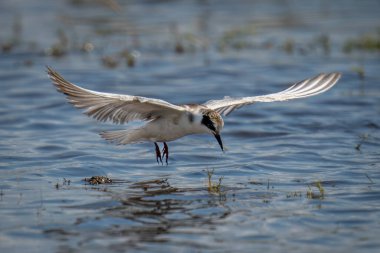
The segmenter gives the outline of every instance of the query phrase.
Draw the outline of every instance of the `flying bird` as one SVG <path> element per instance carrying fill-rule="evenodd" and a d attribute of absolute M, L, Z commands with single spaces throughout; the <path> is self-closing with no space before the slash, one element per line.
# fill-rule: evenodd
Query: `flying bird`
<path fill-rule="evenodd" d="M 336 72 L 328 73 L 323 73 L 296 83 L 283 91 L 266 95 L 237 98 L 226 97 L 219 100 L 211 100 L 201 104 L 195 104 L 175 105 L 163 100 L 138 96 L 107 93 L 94 91 L 80 87 L 66 80 L 58 73 L 47 66 L 47 73 L 58 91 L 66 95 L 69 102 L 79 109 L 84 109 L 85 114 L 102 122 L 111 121 L 116 124 L 125 124 L 132 121 L 143 121 L 147 123 L 137 128 L 100 132 L 101 137 L 113 143 L 120 144 L 129 144 L 143 142 L 154 142 L 156 159 L 159 164 L 165 158 L 166 165 L 168 163 L 169 153 L 167 142 L 192 134 L 210 134 L 215 137 L 223 152 L 224 150 L 221 134 L 224 124 L 222 116 L 226 116 L 238 108 L 258 102 L 267 102 L 284 101 L 312 96 L 325 92 L 335 85 L 342 75 Z M 162 155 L 158 143 L 162 141 L 163 145 Z"/>

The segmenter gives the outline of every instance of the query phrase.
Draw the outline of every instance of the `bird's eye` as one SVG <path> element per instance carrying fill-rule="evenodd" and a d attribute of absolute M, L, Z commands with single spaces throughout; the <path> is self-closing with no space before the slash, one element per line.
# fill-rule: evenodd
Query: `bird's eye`
<path fill-rule="evenodd" d="M 204 115 L 201 122 L 203 124 L 208 128 L 213 131 L 216 131 L 216 129 L 213 123 L 209 117 L 210 116 Z"/>

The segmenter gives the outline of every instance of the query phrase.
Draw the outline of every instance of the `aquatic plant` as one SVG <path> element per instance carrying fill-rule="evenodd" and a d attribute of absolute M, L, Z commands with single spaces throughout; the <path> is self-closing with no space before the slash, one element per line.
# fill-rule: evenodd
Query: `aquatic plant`
<path fill-rule="evenodd" d="M 103 176 L 93 176 L 90 178 L 86 178 L 82 180 L 84 181 L 90 184 L 90 185 L 105 184 L 109 184 L 113 182 L 113 180 L 107 177 Z"/>
<path fill-rule="evenodd" d="M 221 189 L 223 177 L 221 177 L 218 179 L 218 183 L 213 183 L 212 181 L 212 177 L 214 173 L 214 169 L 211 170 L 207 169 L 208 183 L 208 192 L 213 193 L 221 194 L 222 193 Z"/>
<path fill-rule="evenodd" d="M 351 70 L 356 73 L 357 73 L 357 74 L 359 78 L 359 79 L 364 80 L 365 76 L 365 71 L 363 66 L 355 66 L 357 67 L 352 67 Z"/>
<path fill-rule="evenodd" d="M 306 195 L 308 199 L 324 199 L 325 195 L 325 191 L 322 185 L 321 181 L 317 181 L 311 184 L 316 187 L 319 191 L 318 193 L 314 192 L 310 186 L 309 184 L 308 186 L 307 194 Z"/>
<path fill-rule="evenodd" d="M 223 34 L 218 40 L 218 43 L 217 41 L 219 51 L 224 51 L 227 49 L 232 49 L 239 50 L 253 47 L 254 45 L 250 39 L 249 37 L 255 35 L 257 30 L 255 25 L 251 24 L 247 24 L 247 25 L 226 30 Z"/>
<path fill-rule="evenodd" d="M 363 35 L 357 38 L 353 39 L 349 39 L 344 43 L 343 48 L 343 52 L 348 53 L 350 53 L 355 50 L 368 51 L 372 51 L 370 52 L 376 51 L 380 51 L 380 34 L 375 34 L 377 35 L 371 34 Z"/>

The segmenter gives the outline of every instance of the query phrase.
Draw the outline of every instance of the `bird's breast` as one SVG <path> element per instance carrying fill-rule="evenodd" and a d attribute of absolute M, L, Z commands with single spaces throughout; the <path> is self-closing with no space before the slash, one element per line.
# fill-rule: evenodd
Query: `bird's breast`
<path fill-rule="evenodd" d="M 196 114 L 190 113 L 186 113 L 179 116 L 168 118 L 161 118 L 155 121 L 150 123 L 146 130 L 148 130 L 153 139 L 155 135 L 155 141 L 171 141 L 183 137 L 187 135 L 196 134 L 207 133 L 207 129 L 200 124 L 201 120 L 200 116 Z"/>

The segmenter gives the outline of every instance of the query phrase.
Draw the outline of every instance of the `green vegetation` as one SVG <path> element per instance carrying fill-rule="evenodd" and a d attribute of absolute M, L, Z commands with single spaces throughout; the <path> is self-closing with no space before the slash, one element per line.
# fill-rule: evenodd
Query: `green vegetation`
<path fill-rule="evenodd" d="M 221 189 L 223 177 L 220 177 L 217 184 L 212 182 L 212 177 L 214 173 L 214 169 L 210 170 L 207 169 L 208 183 L 208 191 L 211 193 L 215 193 L 220 194 L 222 193 Z"/>
<path fill-rule="evenodd" d="M 343 46 L 343 52 L 348 53 L 350 53 L 355 50 L 368 51 L 372 52 L 376 51 L 380 51 L 380 33 L 376 34 L 364 35 L 354 39 L 350 39 L 345 42 Z"/>
<path fill-rule="evenodd" d="M 357 67 L 352 67 L 351 70 L 356 73 L 357 73 L 357 74 L 359 78 L 359 79 L 364 80 L 365 76 L 365 72 L 364 67 L 360 66 L 355 66 Z"/>
<path fill-rule="evenodd" d="M 285 52 L 289 54 L 292 54 L 294 51 L 294 46 L 295 48 L 294 41 L 291 39 L 287 39 L 284 43 L 282 47 Z"/>
<path fill-rule="evenodd" d="M 308 199 L 324 199 L 325 195 L 325 191 L 322 185 L 321 181 L 315 181 L 317 182 L 312 183 L 312 187 L 313 186 L 317 188 L 319 192 L 314 192 L 310 186 L 309 184 L 308 186 L 307 194 L 306 195 Z"/>
<path fill-rule="evenodd" d="M 248 37 L 256 34 L 256 28 L 253 24 L 249 24 L 244 26 L 230 29 L 224 32 L 223 34 L 219 39 L 217 44 L 220 51 L 224 52 L 227 48 L 231 48 L 237 50 L 253 47 L 253 43 L 249 41 Z"/>
<path fill-rule="evenodd" d="M 90 184 L 91 185 L 105 184 L 109 184 L 113 183 L 113 180 L 107 177 L 103 176 L 93 176 L 90 178 L 86 178 L 82 181 L 84 181 Z"/>

